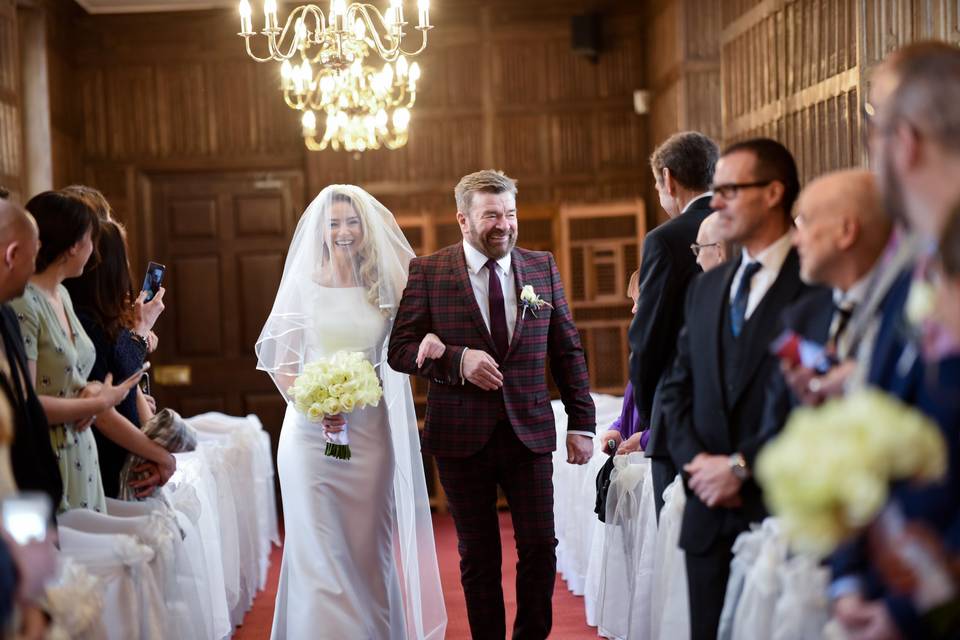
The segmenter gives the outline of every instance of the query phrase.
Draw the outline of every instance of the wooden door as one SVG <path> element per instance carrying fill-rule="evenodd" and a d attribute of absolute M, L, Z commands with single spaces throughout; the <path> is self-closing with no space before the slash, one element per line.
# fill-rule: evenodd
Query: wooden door
<path fill-rule="evenodd" d="M 208 411 L 219 411 L 234 415 L 257 414 L 270 434 L 276 448 L 285 405 L 269 377 L 255 368 L 254 345 L 271 308 L 282 273 L 287 247 L 304 205 L 303 177 L 299 171 L 271 172 L 268 178 L 254 172 L 234 172 L 150 175 L 147 179 L 148 219 L 143 221 L 145 259 L 165 264 L 166 309 L 156 328 L 161 343 L 153 357 L 152 386 L 159 403 L 189 416 Z M 133 269 L 140 279 L 145 265 Z"/>

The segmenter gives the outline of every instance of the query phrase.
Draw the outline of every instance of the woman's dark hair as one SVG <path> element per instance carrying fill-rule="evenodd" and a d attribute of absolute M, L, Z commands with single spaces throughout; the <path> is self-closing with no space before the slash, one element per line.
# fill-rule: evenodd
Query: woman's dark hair
<path fill-rule="evenodd" d="M 93 316 L 111 341 L 116 340 L 121 330 L 133 327 L 133 304 L 136 296 L 130 271 L 126 246 L 126 236 L 124 228 L 116 221 L 101 219 L 97 249 L 100 261 L 90 263 L 81 276 L 65 282 L 75 307 Z"/>
<path fill-rule="evenodd" d="M 34 217 L 38 226 L 41 245 L 36 260 L 36 273 L 42 273 L 60 257 L 84 237 L 87 231 L 92 231 L 92 240 L 96 247 L 99 228 L 97 214 L 83 201 L 60 192 L 46 191 L 35 196 L 28 201 L 25 207 Z"/>
<path fill-rule="evenodd" d="M 939 248 L 939 256 L 943 272 L 950 277 L 960 276 L 960 202 L 952 208 L 940 239 Z"/>

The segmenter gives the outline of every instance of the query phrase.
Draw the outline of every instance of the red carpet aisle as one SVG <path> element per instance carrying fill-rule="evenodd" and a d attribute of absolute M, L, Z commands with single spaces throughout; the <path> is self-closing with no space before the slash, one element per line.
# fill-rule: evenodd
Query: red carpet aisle
<path fill-rule="evenodd" d="M 449 621 L 446 636 L 449 640 L 462 640 L 470 638 L 464 598 L 459 582 L 459 564 L 454 526 L 451 517 L 434 517 L 435 533 L 438 547 L 441 576 Z M 583 599 L 574 596 L 566 589 L 565 584 L 558 576 L 554 600 L 554 630 L 550 639 L 561 640 L 583 640 L 596 638 L 596 631 L 586 626 Z M 271 559 L 271 566 L 266 588 L 257 598 L 234 637 L 237 640 L 267 640 L 269 636 L 279 571 L 281 552 L 276 548 Z M 514 588 L 516 558 L 513 539 L 513 528 L 508 514 L 501 513 L 501 533 L 504 551 L 504 577 L 508 627 L 509 631 L 515 612 L 516 602 Z"/>

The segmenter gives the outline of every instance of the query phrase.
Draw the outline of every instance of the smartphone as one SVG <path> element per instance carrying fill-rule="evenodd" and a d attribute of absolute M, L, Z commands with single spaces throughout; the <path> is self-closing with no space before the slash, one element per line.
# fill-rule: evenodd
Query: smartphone
<path fill-rule="evenodd" d="M 833 357 L 829 354 L 825 346 L 806 339 L 788 328 L 770 344 L 770 351 L 779 358 L 788 361 L 793 367 L 800 366 L 810 369 L 820 374 L 824 374 L 837 364 Z"/>
<path fill-rule="evenodd" d="M 51 517 L 51 503 L 48 494 L 37 492 L 24 492 L 3 500 L 2 509 L 3 527 L 18 544 L 25 544 L 33 540 L 45 540 L 47 533 L 47 524 Z"/>
<path fill-rule="evenodd" d="M 164 265 L 151 261 L 148 264 L 142 288 L 147 294 L 144 302 L 150 302 L 158 293 L 162 283 L 166 268 Z"/>
<path fill-rule="evenodd" d="M 141 390 L 144 395 L 151 395 L 150 390 L 150 377 L 148 373 L 144 373 L 139 381 L 139 385 Z"/>

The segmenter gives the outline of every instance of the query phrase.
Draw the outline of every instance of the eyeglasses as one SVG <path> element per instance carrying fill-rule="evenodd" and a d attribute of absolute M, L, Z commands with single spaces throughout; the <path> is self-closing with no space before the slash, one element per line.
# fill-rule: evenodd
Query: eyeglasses
<path fill-rule="evenodd" d="M 711 186 L 711 190 L 714 194 L 718 194 L 725 200 L 733 200 L 738 196 L 739 190 L 749 188 L 764 187 L 772 183 L 774 180 L 768 180 L 745 183 L 730 183 Z"/>
<path fill-rule="evenodd" d="M 699 257 L 699 253 L 704 249 L 710 247 L 719 247 L 719 242 L 700 244 L 695 242 L 690 245 L 690 249 L 695 257 Z"/>

